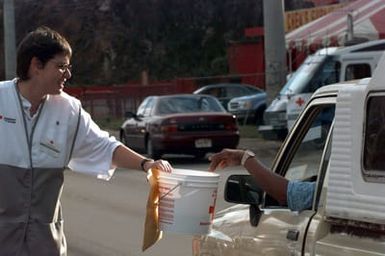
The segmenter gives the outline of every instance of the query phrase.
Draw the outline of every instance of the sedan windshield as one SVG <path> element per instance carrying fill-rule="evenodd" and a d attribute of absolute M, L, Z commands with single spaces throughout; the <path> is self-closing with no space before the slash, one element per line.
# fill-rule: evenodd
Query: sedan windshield
<path fill-rule="evenodd" d="M 158 101 L 157 107 L 156 114 L 161 115 L 177 113 L 182 113 L 205 112 L 225 112 L 225 111 L 218 101 L 210 97 L 202 96 L 204 97 L 173 97 L 163 98 Z"/>

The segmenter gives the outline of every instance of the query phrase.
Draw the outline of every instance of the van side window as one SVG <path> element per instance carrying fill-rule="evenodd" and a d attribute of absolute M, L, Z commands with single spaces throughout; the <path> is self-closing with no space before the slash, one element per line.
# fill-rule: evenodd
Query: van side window
<path fill-rule="evenodd" d="M 378 176 L 385 177 L 385 95 L 376 95 L 378 96 L 373 96 L 368 99 L 367 108 L 366 125 L 365 129 L 364 152 L 364 176 Z"/>
<path fill-rule="evenodd" d="M 369 64 L 348 64 L 346 68 L 345 79 L 346 81 L 364 78 L 372 76 L 371 75 L 371 69 Z"/>

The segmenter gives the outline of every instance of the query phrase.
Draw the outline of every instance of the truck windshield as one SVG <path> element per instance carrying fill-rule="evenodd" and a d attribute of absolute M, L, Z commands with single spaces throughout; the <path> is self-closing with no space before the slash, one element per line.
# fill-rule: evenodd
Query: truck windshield
<path fill-rule="evenodd" d="M 332 56 L 324 55 L 313 55 L 308 57 L 305 61 L 289 80 L 280 92 L 280 95 L 288 95 L 304 93 L 311 93 L 320 87 L 324 85 L 335 83 L 339 81 L 340 68 L 341 66 L 338 61 L 333 60 Z"/>

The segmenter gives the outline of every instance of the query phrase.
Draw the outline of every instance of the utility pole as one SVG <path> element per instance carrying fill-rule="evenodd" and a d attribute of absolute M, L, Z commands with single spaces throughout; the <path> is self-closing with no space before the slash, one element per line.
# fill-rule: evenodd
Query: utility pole
<path fill-rule="evenodd" d="M 13 0 L 3 0 L 3 16 L 4 36 L 4 40 L 5 62 L 5 75 L 6 79 L 13 79 L 16 75 L 16 50 L 15 27 L 14 3 Z"/>
<path fill-rule="evenodd" d="M 284 19 L 284 4 L 283 0 L 263 0 L 264 31 L 265 62 L 265 86 L 269 105 L 273 99 L 278 93 L 286 81 L 286 75 L 287 71 L 286 64 L 286 49 L 285 42 Z"/>

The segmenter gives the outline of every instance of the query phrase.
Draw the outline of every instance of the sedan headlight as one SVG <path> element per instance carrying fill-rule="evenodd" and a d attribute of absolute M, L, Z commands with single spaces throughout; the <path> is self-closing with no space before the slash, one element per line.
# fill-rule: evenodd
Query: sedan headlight
<path fill-rule="evenodd" d="M 239 104 L 239 108 L 242 109 L 250 109 L 252 108 L 252 104 L 250 100 L 246 100 L 244 101 L 240 101 Z"/>
<path fill-rule="evenodd" d="M 252 109 L 252 101 L 250 100 L 239 100 L 235 101 L 230 101 L 228 104 L 228 109 L 231 111 L 241 110 L 245 110 Z"/>

